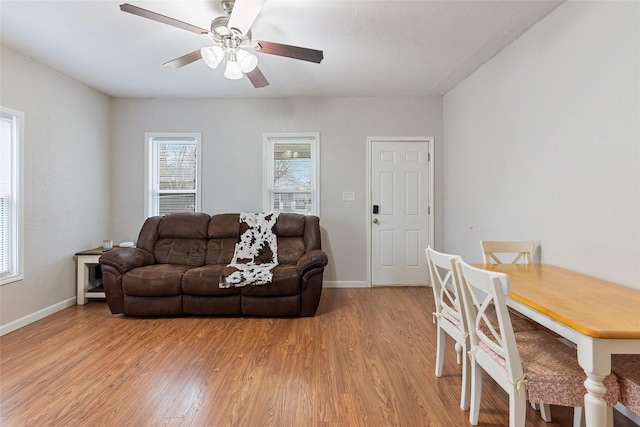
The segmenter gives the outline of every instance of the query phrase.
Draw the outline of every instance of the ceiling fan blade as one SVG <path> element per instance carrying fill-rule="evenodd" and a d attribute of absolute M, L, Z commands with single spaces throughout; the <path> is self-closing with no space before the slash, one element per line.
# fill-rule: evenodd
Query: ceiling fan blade
<path fill-rule="evenodd" d="M 126 3 L 119 6 L 122 11 L 123 11 L 169 25 L 199 34 L 210 34 L 210 31 L 175 19 L 167 16 L 163 15 Z"/>
<path fill-rule="evenodd" d="M 165 63 L 163 65 L 170 68 L 179 68 L 201 59 L 202 59 L 201 52 L 200 48 L 197 50 L 189 53 L 173 60 Z"/>
<path fill-rule="evenodd" d="M 242 35 L 246 35 L 260 12 L 266 0 L 235 0 L 234 6 L 229 19 L 228 26 L 229 29 L 237 31 Z"/>
<path fill-rule="evenodd" d="M 258 67 L 255 67 L 251 72 L 247 73 L 246 74 L 249 79 L 254 86 L 255 88 L 259 88 L 264 87 L 269 85 L 269 83 L 266 78 Z"/>
<path fill-rule="evenodd" d="M 316 63 L 320 63 L 323 59 L 323 51 L 289 45 L 264 41 L 255 41 L 255 49 L 260 52 L 270 54 L 282 56 Z"/>

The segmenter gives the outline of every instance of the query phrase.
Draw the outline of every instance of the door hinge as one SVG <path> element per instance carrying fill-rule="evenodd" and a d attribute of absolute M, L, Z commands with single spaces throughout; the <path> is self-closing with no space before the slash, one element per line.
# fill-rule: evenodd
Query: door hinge
<path fill-rule="evenodd" d="M 427 212 L 429 216 L 431 213 L 431 209 L 429 205 L 428 207 L 428 212 Z"/>
<path fill-rule="evenodd" d="M 428 162 L 432 161 L 431 160 L 431 155 L 429 151 L 428 156 Z"/>

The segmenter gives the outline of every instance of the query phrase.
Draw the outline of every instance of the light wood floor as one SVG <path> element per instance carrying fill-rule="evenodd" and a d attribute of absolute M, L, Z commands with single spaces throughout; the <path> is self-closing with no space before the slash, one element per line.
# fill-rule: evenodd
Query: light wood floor
<path fill-rule="evenodd" d="M 136 318 L 111 315 L 103 301 L 71 307 L 1 338 L 0 423 L 3 427 L 16 426 L 278 426 L 363 426 L 444 427 L 468 425 L 468 413 L 459 410 L 460 367 L 456 365 L 453 342 L 448 343 L 443 378 L 434 377 L 435 327 L 432 321 L 433 299 L 430 288 L 378 288 L 370 289 L 325 289 L 316 317 L 283 319 L 191 317 L 179 318 Z M 507 396 L 486 376 L 479 425 L 504 427 L 508 424 Z M 552 407 L 553 423 L 546 423 L 529 407 L 526 427 L 571 426 L 571 408 Z M 616 412 L 615 427 L 635 425 Z"/>

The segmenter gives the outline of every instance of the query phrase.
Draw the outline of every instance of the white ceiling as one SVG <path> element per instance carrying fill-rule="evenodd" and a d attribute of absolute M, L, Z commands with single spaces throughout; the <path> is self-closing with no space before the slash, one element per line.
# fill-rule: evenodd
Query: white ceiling
<path fill-rule="evenodd" d="M 271 85 L 256 90 L 247 78 L 235 81 L 223 78 L 223 69 L 211 70 L 201 60 L 178 69 L 165 68 L 161 64 L 212 43 L 211 38 L 120 11 L 119 5 L 126 1 L 12 1 L 0 0 L 1 43 L 24 53 L 42 63 L 111 96 L 155 98 L 248 98 L 310 96 L 416 96 L 443 95 L 561 3 L 557 1 L 517 1 L 325 0 L 268 0 L 252 27 L 253 39 L 271 41 L 324 50 L 324 60 L 318 64 L 258 53 L 260 68 Z M 125 0 L 132 4 L 207 29 L 213 18 L 224 14 L 219 0 L 199 1 L 151 1 Z"/>

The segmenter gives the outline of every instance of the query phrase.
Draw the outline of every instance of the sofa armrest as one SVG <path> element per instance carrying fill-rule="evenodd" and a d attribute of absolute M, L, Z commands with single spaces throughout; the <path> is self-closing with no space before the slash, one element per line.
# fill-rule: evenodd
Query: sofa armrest
<path fill-rule="evenodd" d="M 153 255 L 144 249 L 130 247 L 126 248 L 116 248 L 103 254 L 99 259 L 99 263 L 109 265 L 114 267 L 122 274 L 123 274 L 130 270 L 135 268 L 153 264 L 155 263 L 155 259 Z"/>
<path fill-rule="evenodd" d="M 315 249 L 308 252 L 302 255 L 298 260 L 296 265 L 298 273 L 302 275 L 306 271 L 313 268 L 322 267 L 326 266 L 328 262 L 328 258 L 325 252 L 319 249 Z"/>

